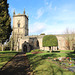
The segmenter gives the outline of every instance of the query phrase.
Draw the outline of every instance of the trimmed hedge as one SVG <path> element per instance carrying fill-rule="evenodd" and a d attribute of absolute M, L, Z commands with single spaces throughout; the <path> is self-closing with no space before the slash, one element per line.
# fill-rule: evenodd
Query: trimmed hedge
<path fill-rule="evenodd" d="M 43 37 L 43 47 L 56 46 L 58 46 L 58 41 L 55 35 L 47 35 Z"/>

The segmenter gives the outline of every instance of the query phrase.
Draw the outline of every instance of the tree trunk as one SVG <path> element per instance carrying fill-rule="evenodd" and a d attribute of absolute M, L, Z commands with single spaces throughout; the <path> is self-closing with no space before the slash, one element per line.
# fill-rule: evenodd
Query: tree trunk
<path fill-rule="evenodd" d="M 50 54 L 52 52 L 51 47 L 52 46 L 49 46 Z"/>
<path fill-rule="evenodd" d="M 11 41 L 11 47 L 10 51 L 12 51 L 12 38 Z"/>
<path fill-rule="evenodd" d="M 2 52 L 3 50 L 3 43 L 2 45 Z"/>
<path fill-rule="evenodd" d="M 74 52 L 75 54 L 75 49 Z"/>
<path fill-rule="evenodd" d="M 74 51 L 75 54 L 75 47 L 73 47 Z"/>
<path fill-rule="evenodd" d="M 19 45 L 17 41 L 17 50 L 16 50 L 18 53 L 19 49 Z"/>
<path fill-rule="evenodd" d="M 52 47 L 52 52 L 53 50 L 53 45 Z"/>

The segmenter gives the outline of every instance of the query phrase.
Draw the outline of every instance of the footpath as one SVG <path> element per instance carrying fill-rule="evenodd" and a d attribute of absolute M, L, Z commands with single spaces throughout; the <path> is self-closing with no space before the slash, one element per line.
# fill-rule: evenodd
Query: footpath
<path fill-rule="evenodd" d="M 17 54 L 10 62 L 9 62 L 4 66 L 0 72 L 0 75 L 31 75 L 30 72 L 30 67 L 29 62 L 27 58 L 26 54 L 22 53 Z"/>

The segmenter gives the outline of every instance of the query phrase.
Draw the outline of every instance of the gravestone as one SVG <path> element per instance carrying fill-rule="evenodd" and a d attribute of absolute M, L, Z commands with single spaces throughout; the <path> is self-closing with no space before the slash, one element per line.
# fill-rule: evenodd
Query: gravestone
<path fill-rule="evenodd" d="M 70 71 L 75 72 L 75 67 L 71 67 L 67 69 Z"/>

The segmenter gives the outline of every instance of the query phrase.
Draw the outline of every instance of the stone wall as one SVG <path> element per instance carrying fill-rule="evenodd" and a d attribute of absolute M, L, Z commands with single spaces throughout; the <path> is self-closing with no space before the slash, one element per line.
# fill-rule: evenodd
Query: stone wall
<path fill-rule="evenodd" d="M 58 49 L 61 50 L 66 50 L 66 46 L 65 37 L 64 35 L 56 35 L 56 36 L 58 40 Z"/>

